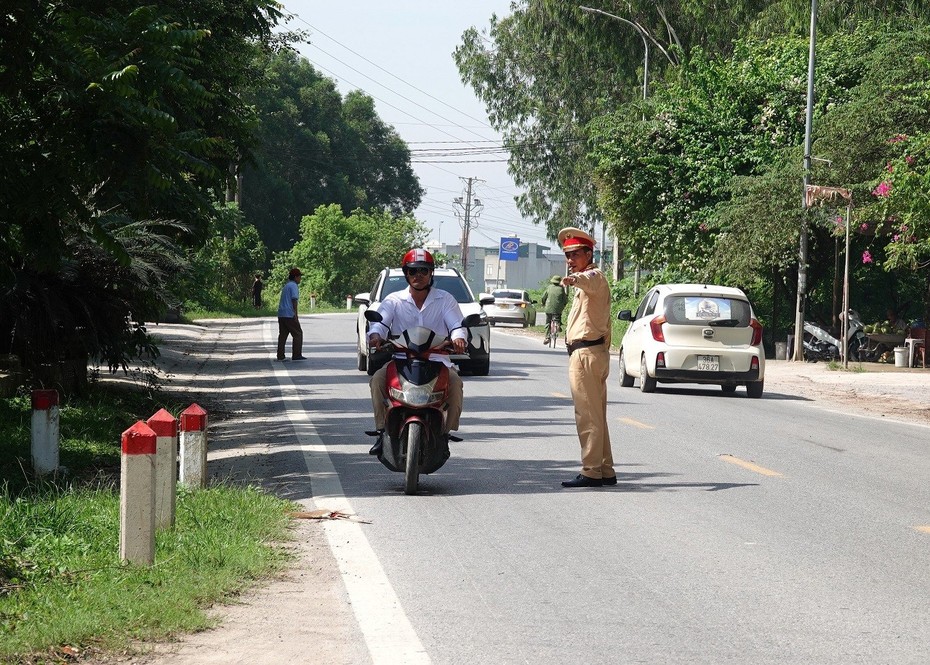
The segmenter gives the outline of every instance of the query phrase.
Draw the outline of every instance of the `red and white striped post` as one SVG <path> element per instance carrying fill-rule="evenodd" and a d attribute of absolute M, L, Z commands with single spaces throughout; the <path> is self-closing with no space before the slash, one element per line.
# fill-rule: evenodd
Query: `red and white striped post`
<path fill-rule="evenodd" d="M 175 525 L 178 446 L 178 421 L 166 409 L 161 409 L 148 420 L 147 424 L 156 434 L 155 473 L 155 529 L 170 528 Z"/>
<path fill-rule="evenodd" d="M 122 433 L 121 442 L 120 525 L 120 559 L 129 563 L 150 565 L 154 562 L 155 544 L 155 460 L 157 435 L 145 422 L 140 421 Z"/>
<path fill-rule="evenodd" d="M 207 440 L 206 436 L 207 420 L 207 412 L 196 403 L 191 405 L 180 414 L 180 482 L 193 489 L 206 487 L 207 471 Z"/>
<path fill-rule="evenodd" d="M 31 449 L 32 466 L 37 475 L 43 475 L 56 472 L 59 467 L 60 424 L 58 391 L 52 389 L 32 390 Z"/>

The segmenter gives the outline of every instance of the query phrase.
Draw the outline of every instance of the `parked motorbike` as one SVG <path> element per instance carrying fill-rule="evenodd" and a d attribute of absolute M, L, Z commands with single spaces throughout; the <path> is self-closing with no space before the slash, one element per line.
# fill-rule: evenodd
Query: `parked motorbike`
<path fill-rule="evenodd" d="M 387 339 L 396 355 L 388 365 L 386 380 L 388 406 L 382 451 L 378 456 L 379 461 L 390 470 L 405 473 L 404 492 L 409 495 L 416 494 L 420 474 L 428 474 L 440 469 L 450 456 L 448 441 L 462 441 L 459 437 L 445 433 L 448 393 L 448 374 L 450 370 L 443 362 L 430 359 L 438 354 L 449 354 L 453 348 L 450 339 L 424 327 L 413 327 Z M 462 321 L 463 328 L 480 324 L 480 314 L 471 314 Z M 375 310 L 369 309 L 363 314 L 369 322 L 382 322 L 382 316 Z M 367 431 L 368 435 L 379 436 L 378 431 Z"/>
<path fill-rule="evenodd" d="M 858 313 L 852 309 L 848 309 L 847 331 L 845 343 L 822 327 L 810 321 L 804 321 L 804 330 L 803 347 L 805 360 L 812 361 L 824 360 L 828 361 L 840 359 L 841 355 L 840 349 L 845 347 L 848 360 L 856 361 L 864 359 L 868 348 L 868 340 L 863 330 L 864 326 Z"/>

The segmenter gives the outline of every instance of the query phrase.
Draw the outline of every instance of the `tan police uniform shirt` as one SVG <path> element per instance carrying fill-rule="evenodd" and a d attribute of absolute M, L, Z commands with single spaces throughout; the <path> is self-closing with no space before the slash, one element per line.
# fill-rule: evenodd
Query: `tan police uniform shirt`
<path fill-rule="evenodd" d="M 609 349 L 611 338 L 610 303 L 611 296 L 608 283 L 604 275 L 594 264 L 590 264 L 584 271 L 570 275 L 576 280 L 573 286 L 578 289 L 574 296 L 573 304 L 568 317 L 566 338 L 569 344 L 583 340 L 594 341 L 603 336 Z"/>

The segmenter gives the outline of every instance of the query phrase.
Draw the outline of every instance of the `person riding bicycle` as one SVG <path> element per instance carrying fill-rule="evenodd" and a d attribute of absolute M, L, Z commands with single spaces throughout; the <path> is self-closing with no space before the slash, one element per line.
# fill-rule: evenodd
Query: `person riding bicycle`
<path fill-rule="evenodd" d="M 547 287 L 541 298 L 541 304 L 544 305 L 544 311 L 546 315 L 546 323 L 544 344 L 548 344 L 550 340 L 551 321 L 555 318 L 558 322 L 558 330 L 561 330 L 562 324 L 561 317 L 564 309 L 567 303 L 567 295 L 565 289 L 561 284 L 561 277 L 554 275 L 549 279 L 550 283 Z"/>
<path fill-rule="evenodd" d="M 371 323 L 368 335 L 369 346 L 376 352 L 393 329 L 396 334 L 418 325 L 427 328 L 440 335 L 450 337 L 456 354 L 465 354 L 467 345 L 467 330 L 461 326 L 464 317 L 459 304 L 453 296 L 446 291 L 433 287 L 433 271 L 436 265 L 432 256 L 426 249 L 411 249 L 403 256 L 402 267 L 409 288 L 386 296 L 376 307 L 382 318 L 382 323 Z M 387 396 L 386 379 L 388 363 L 371 375 L 370 386 L 376 430 L 380 433 L 369 453 L 377 456 L 382 450 L 387 409 L 386 400 Z M 463 385 L 448 356 L 444 355 L 435 358 L 450 367 L 448 378 L 448 407 L 445 433 L 458 429 L 463 400 Z"/>

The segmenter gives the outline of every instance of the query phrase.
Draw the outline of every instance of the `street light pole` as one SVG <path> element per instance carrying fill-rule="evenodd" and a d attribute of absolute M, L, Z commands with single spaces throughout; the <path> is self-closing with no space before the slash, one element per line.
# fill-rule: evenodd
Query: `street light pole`
<path fill-rule="evenodd" d="M 585 6 L 578 6 L 582 11 L 594 14 L 600 14 L 621 22 L 635 29 L 642 39 L 644 47 L 644 60 L 643 93 L 642 97 L 645 102 L 648 96 L 649 66 L 649 62 L 650 50 L 647 36 L 641 27 L 634 23 L 619 16 L 597 9 Z M 613 270 L 614 279 L 619 279 L 620 255 L 619 238 L 614 233 Z M 634 296 L 638 295 L 639 287 L 639 278 L 640 270 L 638 264 L 634 270 Z M 643 110 L 643 119 L 645 122 L 645 107 Z"/>
<path fill-rule="evenodd" d="M 807 287 L 808 241 L 807 217 L 806 212 L 808 205 L 807 201 L 810 178 L 812 143 L 812 126 L 816 39 L 816 28 L 818 5 L 818 0 L 811 0 L 811 10 L 807 96 L 804 151 L 804 166 L 802 200 L 803 215 L 800 234 L 799 249 L 797 302 L 793 356 L 794 361 L 803 361 L 803 328 L 805 315 Z"/>

